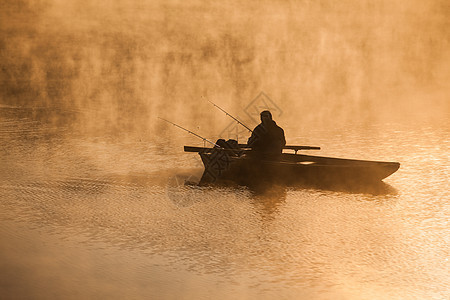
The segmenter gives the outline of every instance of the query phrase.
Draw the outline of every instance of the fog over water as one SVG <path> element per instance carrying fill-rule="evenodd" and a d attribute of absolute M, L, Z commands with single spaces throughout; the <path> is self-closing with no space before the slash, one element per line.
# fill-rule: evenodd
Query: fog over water
<path fill-rule="evenodd" d="M 228 120 L 210 106 L 205 97 L 222 105 L 237 115 L 263 90 L 285 112 L 280 120 L 284 125 L 301 126 L 333 126 L 351 121 L 405 119 L 416 122 L 418 115 L 447 118 L 449 110 L 450 53 L 449 4 L 445 1 L 363 1 L 233 1 L 223 3 L 196 1 L 53 1 L 3 1 L 1 13 L 1 103 L 12 106 L 45 107 L 72 112 L 78 126 L 86 129 L 141 134 L 144 130 L 150 135 L 158 134 L 166 125 L 159 122 L 157 116 L 169 118 L 192 128 L 200 127 L 202 133 L 212 134 L 221 130 Z"/>
<path fill-rule="evenodd" d="M 0 18 L 0 294 L 7 299 L 281 299 L 448 299 L 450 288 L 449 264 L 450 172 L 450 6 L 447 0 L 374 1 L 124 1 L 2 0 Z M 400 162 L 401 168 L 379 185 L 320 188 L 316 186 L 270 186 L 261 191 L 241 186 L 199 186 L 182 184 L 184 179 L 198 179 L 204 169 L 197 153 L 183 153 L 183 145 L 201 146 L 203 141 L 157 118 L 166 118 L 212 140 L 222 137 L 247 139 L 248 132 L 206 101 L 213 101 L 251 127 L 257 124 L 259 111 L 270 107 L 277 123 L 285 129 L 287 144 L 320 146 L 322 150 L 302 153 L 325 156 Z"/>

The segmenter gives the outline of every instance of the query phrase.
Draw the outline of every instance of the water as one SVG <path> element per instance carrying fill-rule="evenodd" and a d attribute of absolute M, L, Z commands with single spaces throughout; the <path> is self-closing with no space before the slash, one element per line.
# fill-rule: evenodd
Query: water
<path fill-rule="evenodd" d="M 264 191 L 254 191 L 244 187 L 198 187 L 179 184 L 186 178 L 194 179 L 201 175 L 201 163 L 194 153 L 182 153 L 183 142 L 202 144 L 185 136 L 183 141 L 157 143 L 146 140 L 117 138 L 108 134 L 86 135 L 72 127 L 46 122 L 39 115 L 29 110 L 2 107 L 0 111 L 0 189 L 0 291 L 5 298 L 61 299 L 99 298 L 220 299 L 446 299 L 450 296 L 449 255 L 449 158 L 450 150 L 449 125 L 436 122 L 409 125 L 398 123 L 368 124 L 350 124 L 331 130 L 317 129 L 300 132 L 285 127 L 289 143 L 319 145 L 324 149 L 316 154 L 350 158 L 401 161 L 401 168 L 378 187 L 325 190 L 313 188 L 273 186 Z"/>

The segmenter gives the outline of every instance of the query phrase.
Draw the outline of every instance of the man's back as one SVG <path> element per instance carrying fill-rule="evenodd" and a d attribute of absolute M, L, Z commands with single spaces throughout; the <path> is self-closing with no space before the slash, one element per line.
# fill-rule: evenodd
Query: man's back
<path fill-rule="evenodd" d="M 276 122 L 272 120 L 263 122 L 256 127 L 253 131 L 251 136 L 248 140 L 247 145 L 257 152 L 268 154 L 278 154 L 282 152 L 282 150 L 286 143 L 285 139 L 284 130 L 276 124 Z"/>

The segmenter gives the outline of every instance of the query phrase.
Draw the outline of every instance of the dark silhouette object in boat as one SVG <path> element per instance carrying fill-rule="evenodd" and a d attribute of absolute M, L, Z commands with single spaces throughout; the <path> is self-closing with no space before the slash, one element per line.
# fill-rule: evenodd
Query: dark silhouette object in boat
<path fill-rule="evenodd" d="M 281 154 L 284 146 L 286 145 L 284 130 L 276 124 L 276 123 L 272 118 L 271 112 L 267 110 L 260 113 L 261 123 L 256 126 L 247 142 L 247 146 L 252 149 L 254 154 L 261 156 L 279 154 Z"/>

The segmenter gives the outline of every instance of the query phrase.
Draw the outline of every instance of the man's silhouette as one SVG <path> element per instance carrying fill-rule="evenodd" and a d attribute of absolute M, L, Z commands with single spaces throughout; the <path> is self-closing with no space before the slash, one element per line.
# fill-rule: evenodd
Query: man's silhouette
<path fill-rule="evenodd" d="M 277 154 L 281 154 L 282 150 L 286 143 L 284 134 L 284 130 L 276 124 L 276 122 L 272 120 L 272 116 L 269 110 L 265 110 L 260 113 L 261 120 L 261 124 L 255 127 L 250 138 L 248 140 L 247 145 L 253 149 L 256 153 L 266 155 Z"/>

